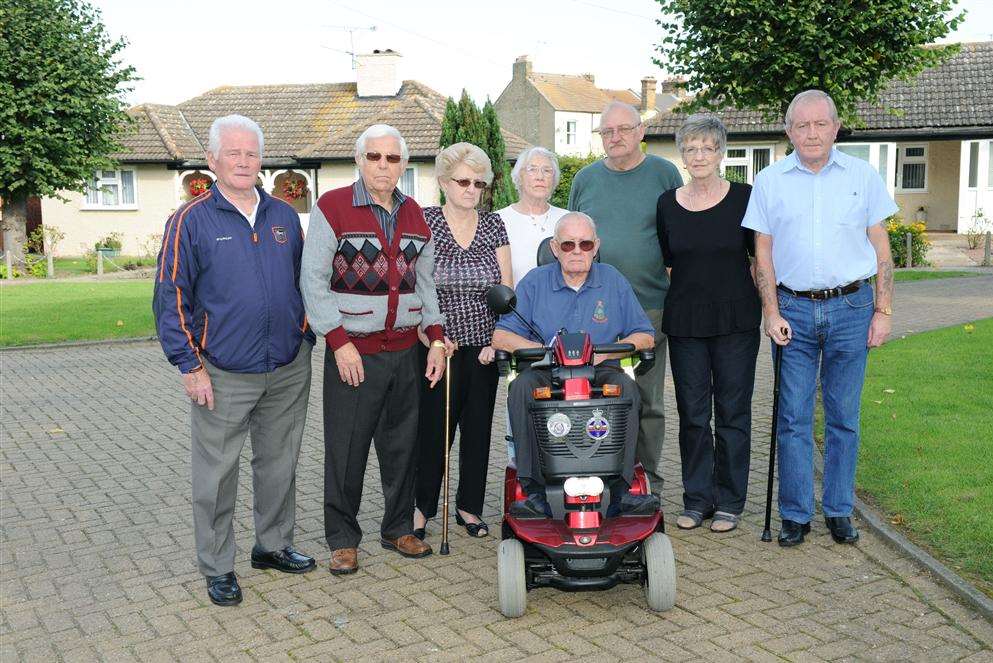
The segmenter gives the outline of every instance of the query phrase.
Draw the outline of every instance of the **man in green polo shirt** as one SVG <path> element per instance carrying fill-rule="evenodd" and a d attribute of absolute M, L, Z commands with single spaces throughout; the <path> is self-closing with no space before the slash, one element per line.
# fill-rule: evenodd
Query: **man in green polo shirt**
<path fill-rule="evenodd" d="M 654 326 L 656 362 L 652 370 L 636 378 L 642 402 L 637 457 L 648 474 L 653 492 L 661 495 L 662 483 L 661 455 L 664 436 L 664 390 L 666 339 L 661 329 L 662 309 L 669 283 L 663 264 L 656 228 L 656 207 L 659 196 L 664 192 L 682 185 L 682 179 L 676 166 L 668 160 L 640 151 L 645 131 L 638 110 L 627 104 L 612 101 L 602 112 L 599 129 L 606 157 L 581 169 L 573 180 L 568 206 L 570 210 L 583 212 L 596 220 L 601 241 L 600 260 L 616 267 L 632 285 L 638 300 Z"/>

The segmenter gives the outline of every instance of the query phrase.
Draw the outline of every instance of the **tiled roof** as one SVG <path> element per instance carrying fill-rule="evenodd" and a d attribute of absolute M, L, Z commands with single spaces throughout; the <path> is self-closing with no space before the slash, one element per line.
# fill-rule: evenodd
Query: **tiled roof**
<path fill-rule="evenodd" d="M 860 104 L 858 114 L 863 124 L 855 132 L 922 132 L 981 127 L 993 130 L 993 42 L 963 43 L 960 52 L 941 65 L 923 72 L 911 81 L 893 80 L 882 93 L 879 105 Z M 767 123 L 759 111 L 726 109 L 718 112 L 731 134 L 782 134 L 781 122 Z M 672 136 L 685 119 L 686 114 L 665 112 L 647 124 L 646 135 L 660 138 Z M 898 114 L 891 113 L 887 108 L 897 110 Z"/>
<path fill-rule="evenodd" d="M 123 161 L 173 161 L 198 163 L 203 160 L 209 126 L 216 117 L 238 112 L 256 121 L 262 128 L 265 139 L 265 159 L 267 164 L 286 163 L 298 158 L 317 159 L 352 159 L 355 138 L 367 126 L 381 121 L 393 125 L 404 135 L 413 157 L 433 157 L 437 152 L 446 97 L 416 81 L 404 81 L 396 96 L 358 98 L 355 83 L 349 83 L 219 87 L 174 106 L 138 106 L 129 111 L 137 120 L 137 131 L 121 138 L 128 151 L 116 156 Z M 515 155 L 528 144 L 518 136 L 504 132 L 508 155 Z"/>

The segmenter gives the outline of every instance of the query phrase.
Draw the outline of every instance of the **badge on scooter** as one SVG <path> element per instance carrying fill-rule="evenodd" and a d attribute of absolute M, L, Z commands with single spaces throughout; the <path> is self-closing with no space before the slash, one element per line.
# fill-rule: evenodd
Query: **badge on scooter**
<path fill-rule="evenodd" d="M 546 424 L 547 430 L 551 436 L 559 438 L 567 436 L 571 429 L 571 422 L 567 415 L 560 413 L 555 413 L 549 417 Z"/>
<path fill-rule="evenodd" d="M 586 423 L 586 430 L 588 437 L 594 440 L 601 440 L 610 434 L 610 425 L 600 409 L 595 409 L 591 417 Z"/>

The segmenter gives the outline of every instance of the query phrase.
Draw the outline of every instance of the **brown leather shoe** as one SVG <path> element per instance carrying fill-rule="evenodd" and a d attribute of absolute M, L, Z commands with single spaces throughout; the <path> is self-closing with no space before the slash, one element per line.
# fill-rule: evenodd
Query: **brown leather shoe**
<path fill-rule="evenodd" d="M 357 548 L 343 548 L 332 551 L 329 569 L 332 574 L 337 575 L 344 575 L 356 572 L 358 568 L 357 559 Z"/>
<path fill-rule="evenodd" d="M 407 534 L 394 541 L 381 539 L 381 544 L 384 549 L 395 551 L 404 556 L 410 558 L 421 558 L 432 554 L 432 549 L 429 545 L 418 539 L 412 534 Z"/>

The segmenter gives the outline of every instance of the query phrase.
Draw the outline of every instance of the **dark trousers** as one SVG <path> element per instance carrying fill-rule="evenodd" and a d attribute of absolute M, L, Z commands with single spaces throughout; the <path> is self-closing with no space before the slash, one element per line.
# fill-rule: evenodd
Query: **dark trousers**
<path fill-rule="evenodd" d="M 739 515 L 744 510 L 750 463 L 751 408 L 756 360 L 760 341 L 759 329 L 705 338 L 668 336 L 669 352 L 679 419 L 679 441 L 684 491 L 684 508 L 705 513 L 717 510 Z M 715 429 L 710 428 L 713 413 Z"/>
<path fill-rule="evenodd" d="M 526 480 L 531 484 L 545 485 L 545 481 L 541 469 L 537 436 L 527 407 L 533 400 L 532 392 L 535 387 L 551 386 L 551 376 L 548 370 L 527 368 L 510 383 L 508 398 L 511 425 L 516 447 L 516 462 L 519 480 Z M 622 477 L 629 485 L 632 481 L 639 427 L 638 418 L 641 401 L 637 385 L 634 380 L 616 366 L 596 366 L 594 385 L 615 384 L 621 386 L 622 395 L 632 399 L 632 407 L 628 412 Z"/>
<path fill-rule="evenodd" d="M 451 373 L 445 378 L 450 380 L 449 444 L 453 440 L 456 427 L 459 431 L 459 483 L 456 495 L 456 508 L 475 515 L 481 515 L 485 493 L 494 406 L 499 375 L 495 362 L 484 366 L 477 361 L 481 346 L 460 346 L 450 361 Z M 416 505 L 425 517 L 430 518 L 437 514 L 439 497 L 444 468 L 445 382 L 440 382 L 432 389 L 429 382 L 422 377 L 420 381 L 420 414 L 418 428 L 418 450 L 416 484 Z M 427 348 L 419 344 L 420 367 L 426 366 Z"/>
<path fill-rule="evenodd" d="M 381 527 L 382 538 L 393 540 L 412 532 L 413 477 L 418 411 L 418 383 L 420 379 L 417 350 L 413 347 L 400 351 L 363 355 L 364 381 L 356 388 L 341 381 L 333 353 L 329 348 L 325 352 L 323 407 L 325 452 L 324 473 L 324 511 L 326 540 L 331 550 L 357 547 L 363 534 L 357 520 L 370 444 L 375 442 L 385 506 Z"/>

